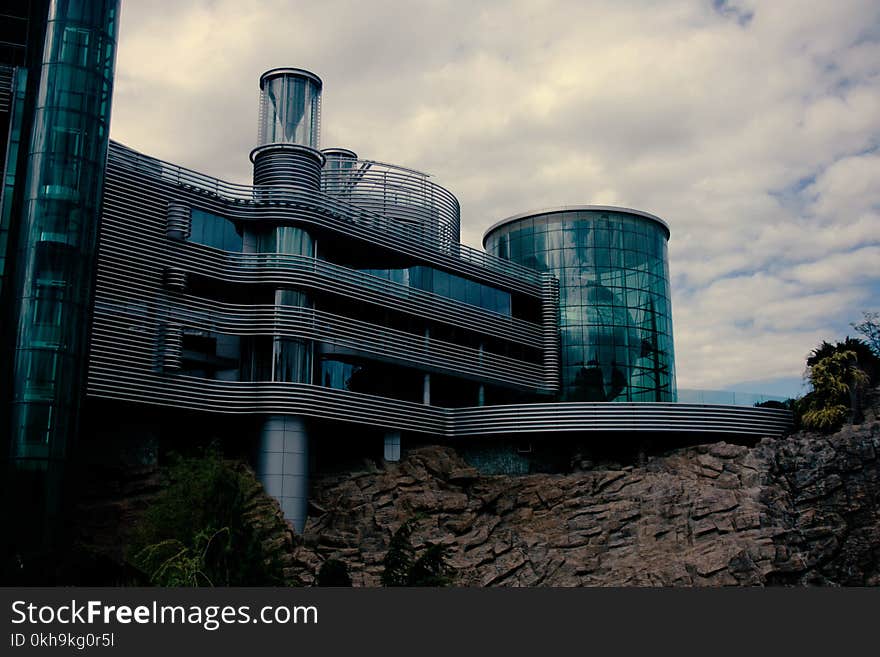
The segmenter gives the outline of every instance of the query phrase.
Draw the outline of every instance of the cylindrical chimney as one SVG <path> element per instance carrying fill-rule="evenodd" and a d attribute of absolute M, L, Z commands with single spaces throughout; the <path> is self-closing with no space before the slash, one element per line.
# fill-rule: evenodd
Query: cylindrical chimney
<path fill-rule="evenodd" d="M 291 187 L 315 191 L 320 189 L 321 170 L 325 157 L 319 152 L 322 80 L 316 75 L 306 70 L 294 68 L 276 68 L 265 72 L 260 78 L 260 115 L 257 147 L 251 152 L 251 159 L 254 164 L 254 185 L 259 188 L 257 198 L 266 201 L 277 198 L 277 188 Z M 271 192 L 269 188 L 276 188 L 276 192 Z"/>
<path fill-rule="evenodd" d="M 273 144 L 294 144 L 308 147 L 315 150 L 319 150 L 322 82 L 318 76 L 308 71 L 294 68 L 277 68 L 265 72 L 260 79 L 260 117 L 258 147 Z"/>

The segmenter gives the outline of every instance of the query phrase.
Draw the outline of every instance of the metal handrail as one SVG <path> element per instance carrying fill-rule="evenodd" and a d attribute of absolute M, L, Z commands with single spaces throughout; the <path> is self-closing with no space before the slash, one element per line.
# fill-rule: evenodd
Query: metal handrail
<path fill-rule="evenodd" d="M 393 240 L 416 241 L 448 256 L 537 285 L 542 281 L 540 272 L 459 243 L 445 240 L 427 239 L 400 222 L 378 213 L 343 201 L 325 193 L 294 186 L 273 186 L 270 190 L 253 186 L 226 182 L 186 168 L 144 155 L 116 142 L 111 142 L 108 161 L 176 185 L 214 196 L 221 200 L 235 204 L 264 205 L 306 204 L 317 211 L 337 218 L 342 224 L 351 223 L 362 225 L 373 231 L 380 231 Z"/>

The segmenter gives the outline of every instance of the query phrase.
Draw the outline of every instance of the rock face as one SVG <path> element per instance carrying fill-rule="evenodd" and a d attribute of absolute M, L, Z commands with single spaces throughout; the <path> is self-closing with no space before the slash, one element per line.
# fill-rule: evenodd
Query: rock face
<path fill-rule="evenodd" d="M 325 559 L 336 558 L 348 563 L 355 586 L 377 586 L 391 535 L 407 518 L 418 517 L 413 543 L 417 548 L 428 541 L 449 545 L 458 586 L 693 586 L 748 585 L 879 585 L 880 576 L 880 422 L 870 415 L 865 423 L 830 436 L 803 434 L 777 439 L 764 439 L 752 448 L 722 442 L 684 449 L 649 458 L 643 466 L 601 467 L 569 474 L 486 476 L 471 468 L 451 447 L 433 446 L 412 449 L 402 461 L 342 474 L 319 475 L 313 479 L 310 517 L 289 572 L 308 585 Z"/>

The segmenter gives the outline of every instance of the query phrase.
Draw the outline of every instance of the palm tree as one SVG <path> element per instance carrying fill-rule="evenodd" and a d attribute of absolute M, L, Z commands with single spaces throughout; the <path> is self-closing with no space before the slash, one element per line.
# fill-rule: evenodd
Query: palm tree
<path fill-rule="evenodd" d="M 805 428 L 827 432 L 831 432 L 839 428 L 849 415 L 849 421 L 854 423 L 862 421 L 861 399 L 864 388 L 870 382 L 870 377 L 859 365 L 858 355 L 854 350 L 837 349 L 827 343 L 823 343 L 808 360 L 808 377 L 813 390 L 801 400 L 802 412 L 801 421 Z M 836 347 L 841 347 L 844 343 L 839 343 Z"/>

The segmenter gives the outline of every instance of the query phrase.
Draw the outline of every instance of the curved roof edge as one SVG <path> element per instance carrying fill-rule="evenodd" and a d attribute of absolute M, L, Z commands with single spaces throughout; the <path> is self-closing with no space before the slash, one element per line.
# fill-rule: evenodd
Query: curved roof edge
<path fill-rule="evenodd" d="M 357 153 L 350 149 L 342 147 L 329 147 L 321 149 L 321 152 L 326 155 L 339 155 L 353 159 L 357 159 Z"/>
<path fill-rule="evenodd" d="M 261 74 L 259 81 L 260 89 L 263 89 L 264 84 L 267 79 L 284 75 L 290 75 L 309 79 L 316 83 L 319 88 L 323 89 L 323 82 L 318 75 L 305 69 L 289 67 L 279 67 L 267 70 Z"/>
<path fill-rule="evenodd" d="M 609 211 L 625 213 L 649 219 L 660 225 L 665 231 L 668 240 L 671 234 L 669 226 L 664 220 L 657 216 L 647 212 L 635 209 L 617 206 L 597 205 L 572 205 L 552 207 L 519 213 L 500 220 L 488 228 L 484 233 L 481 244 L 485 247 L 487 236 L 504 225 L 534 216 L 584 210 L 593 211 Z"/>

